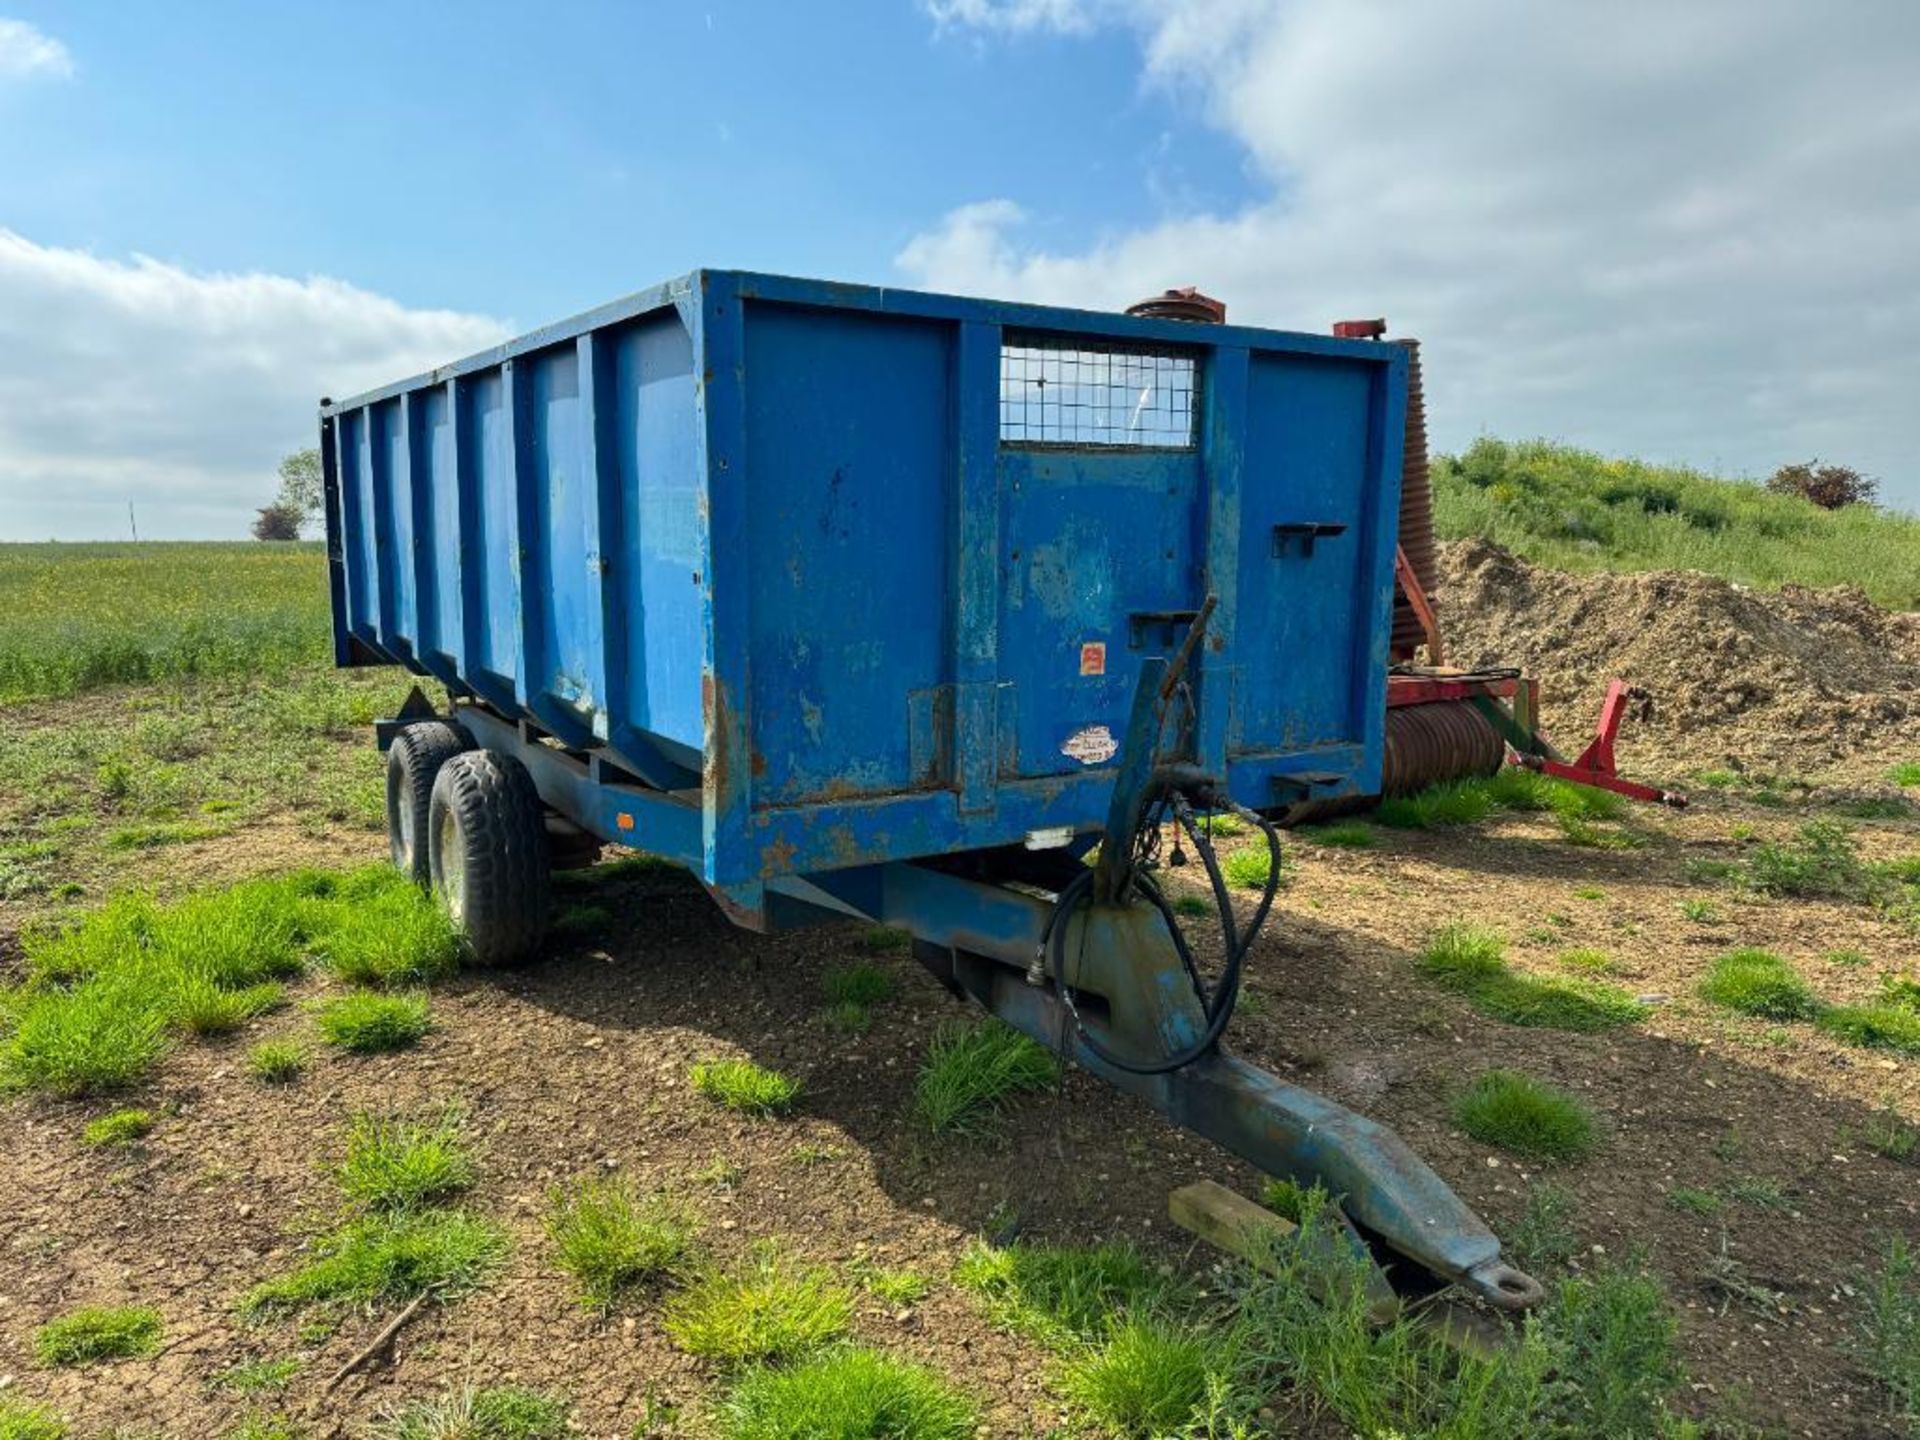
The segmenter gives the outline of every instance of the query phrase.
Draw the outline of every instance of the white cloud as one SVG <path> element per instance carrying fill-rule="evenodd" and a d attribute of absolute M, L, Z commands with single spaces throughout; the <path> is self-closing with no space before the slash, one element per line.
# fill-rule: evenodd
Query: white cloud
<path fill-rule="evenodd" d="M 24 21 L 0 17 L 0 79 L 46 76 L 57 78 L 69 78 L 75 73 L 72 58 L 64 44 Z"/>
<path fill-rule="evenodd" d="M 1395 330 L 1427 341 L 1437 439 L 1455 447 L 1479 432 L 1553 435 L 1601 448 L 1751 473 L 1816 454 L 1878 473 L 1891 499 L 1920 505 L 1920 165 L 1920 6 L 1877 0 L 1835 10 L 1786 0 L 1738 0 L 1545 7 L 1519 0 L 1412 6 L 1384 0 L 1110 0 L 1073 13 L 1133 27 L 1140 38 L 1144 84 L 1192 88 L 1210 119 L 1244 145 L 1262 193 L 1240 211 L 1169 219 L 1079 250 L 1049 251 L 1021 243 L 1021 196 L 964 206 L 902 250 L 897 264 L 917 281 L 942 288 L 1109 307 L 1174 284 L 1194 283 L 1229 300 L 1233 319 L 1311 330 L 1346 315 L 1388 314 Z M 993 13 L 979 27 L 1015 28 Z"/>
<path fill-rule="evenodd" d="M 284 453 L 314 442 L 316 402 L 323 393 L 341 396 L 419 371 L 502 340 L 507 328 L 492 318 L 449 311 L 416 310 L 337 280 L 258 274 L 199 274 L 143 256 L 117 262 L 81 251 L 40 246 L 11 230 L 0 229 L 0 539 L 124 537 L 127 503 L 135 504 L 143 537 L 240 537 L 257 506 L 272 498 L 275 464 Z"/>
<path fill-rule="evenodd" d="M 926 12 L 942 27 L 969 28 L 1018 34 L 1033 31 L 1079 33 L 1092 29 L 1095 21 L 1094 6 L 1087 0 L 924 0 Z"/>

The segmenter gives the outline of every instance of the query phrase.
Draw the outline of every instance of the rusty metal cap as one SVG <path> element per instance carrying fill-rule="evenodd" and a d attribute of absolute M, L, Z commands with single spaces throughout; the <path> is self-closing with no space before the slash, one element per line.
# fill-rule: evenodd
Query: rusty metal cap
<path fill-rule="evenodd" d="M 1127 307 L 1126 315 L 1148 318 L 1161 318 L 1204 323 L 1224 323 L 1228 311 L 1225 302 L 1206 295 L 1193 286 L 1167 289 L 1158 295 L 1141 300 Z"/>
<path fill-rule="evenodd" d="M 1339 338 L 1362 339 L 1378 339 L 1386 335 L 1387 323 L 1384 318 L 1345 320 L 1335 322 L 1332 328 L 1333 335 Z"/>

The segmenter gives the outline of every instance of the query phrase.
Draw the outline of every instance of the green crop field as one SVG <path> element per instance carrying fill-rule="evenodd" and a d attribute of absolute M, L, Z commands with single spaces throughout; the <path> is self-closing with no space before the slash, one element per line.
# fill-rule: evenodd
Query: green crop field
<path fill-rule="evenodd" d="M 1884 607 L 1920 609 L 1920 517 L 1864 504 L 1827 512 L 1798 497 L 1770 493 L 1758 483 L 1715 478 L 1696 471 L 1617 458 L 1543 441 L 1512 443 L 1483 438 L 1458 457 L 1441 457 L 1434 467 L 1435 525 L 1441 538 L 1479 537 L 1495 541 L 1533 562 L 1560 569 L 1634 571 L 1673 569 L 1708 572 L 1756 587 L 1857 585 Z"/>
<path fill-rule="evenodd" d="M 0 544 L 0 703 L 71 694 L 108 685 L 152 682 L 180 677 L 279 674 L 296 665 L 323 662 L 330 652 L 324 554 L 319 543 L 269 544 L 231 543 Z"/>

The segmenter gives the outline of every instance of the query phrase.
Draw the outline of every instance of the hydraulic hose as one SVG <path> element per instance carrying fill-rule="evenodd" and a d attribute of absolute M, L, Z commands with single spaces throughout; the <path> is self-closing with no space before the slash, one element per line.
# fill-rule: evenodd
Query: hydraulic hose
<path fill-rule="evenodd" d="M 1230 894 L 1209 837 L 1196 824 L 1191 806 L 1182 790 L 1169 787 L 1153 808 L 1157 817 L 1169 809 L 1203 861 L 1217 908 L 1224 942 L 1225 961 L 1219 980 L 1209 994 L 1179 920 L 1157 884 L 1136 866 L 1127 887 L 1159 910 L 1206 1019 L 1200 1037 L 1176 1053 L 1148 1061 L 1120 1055 L 1091 1032 L 1081 1017 L 1067 970 L 1067 917 L 1088 902 L 1093 890 L 1094 871 L 1076 877 L 1061 891 L 1040 941 L 1040 949 L 1057 984 L 1064 1006 L 1088 1050 L 1106 1065 L 1135 1075 L 1169 1074 L 1203 1057 L 1215 1047 L 1230 1020 L 1238 998 L 1245 958 L 1269 913 L 1279 888 L 1282 858 L 1277 827 L 1260 815 L 1210 791 L 1200 798 L 1211 809 L 1225 809 L 1258 828 L 1268 845 L 1269 869 L 1262 895 L 1244 932 L 1236 925 Z M 1130 849 L 1138 845 L 1142 836 L 1125 837 Z M 1157 833 L 1157 823 L 1142 827 L 1142 834 Z"/>

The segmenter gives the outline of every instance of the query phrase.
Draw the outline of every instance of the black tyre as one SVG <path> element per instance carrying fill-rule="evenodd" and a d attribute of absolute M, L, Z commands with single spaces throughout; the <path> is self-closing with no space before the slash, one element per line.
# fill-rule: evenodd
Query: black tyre
<path fill-rule="evenodd" d="M 549 850 L 541 799 L 525 766 L 514 757 L 482 748 L 459 754 L 444 763 L 433 786 L 426 832 L 432 885 L 468 942 L 470 960 L 482 966 L 511 965 L 532 956 L 546 930 L 550 891 Z"/>
<path fill-rule="evenodd" d="M 386 814 L 391 856 L 395 866 L 424 887 L 430 883 L 430 866 L 425 838 L 428 832 L 430 800 L 437 773 L 448 759 L 472 748 L 472 740 L 463 727 L 445 721 L 426 721 L 405 726 L 389 746 L 386 782 Z"/>

